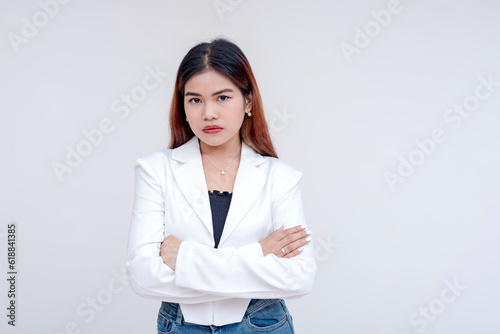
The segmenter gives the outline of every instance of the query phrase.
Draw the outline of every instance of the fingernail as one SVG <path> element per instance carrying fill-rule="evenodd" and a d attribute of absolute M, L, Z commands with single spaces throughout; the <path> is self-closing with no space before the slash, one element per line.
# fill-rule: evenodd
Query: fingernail
<path fill-rule="evenodd" d="M 303 225 L 301 225 L 302 230 L 303 229 L 307 229 L 307 225 L 305 224 Z"/>
<path fill-rule="evenodd" d="M 309 230 L 310 231 L 305 232 L 309 235 L 313 232 Z"/>
<path fill-rule="evenodd" d="M 300 247 L 298 250 L 298 252 L 302 252 L 303 251 L 303 247 Z"/>
<path fill-rule="evenodd" d="M 305 241 L 309 242 L 312 238 L 313 237 L 309 236 L 305 238 Z"/>

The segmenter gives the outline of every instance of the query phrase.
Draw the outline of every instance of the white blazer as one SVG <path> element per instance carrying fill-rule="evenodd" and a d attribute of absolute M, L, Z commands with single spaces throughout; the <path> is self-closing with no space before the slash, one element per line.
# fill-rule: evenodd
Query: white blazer
<path fill-rule="evenodd" d="M 153 152 L 137 160 L 135 167 L 136 176 L 135 196 L 130 229 L 126 265 L 131 287 L 138 295 L 162 301 L 179 303 L 186 322 L 218 326 L 241 321 L 251 299 L 298 298 L 310 292 L 313 286 L 316 270 L 312 240 L 297 257 L 289 258 L 280 258 L 272 254 L 264 256 L 259 242 L 283 224 L 285 228 L 306 224 L 303 211 L 300 181 L 303 173 L 276 158 L 261 156 L 243 141 L 240 162 L 236 176 L 231 202 L 218 248 L 214 249 L 214 242 L 210 202 L 201 157 L 198 138 L 195 136 L 177 149 L 166 149 Z M 167 235 L 174 235 L 182 241 L 177 258 L 175 271 L 163 263 L 159 255 L 160 244 Z"/>

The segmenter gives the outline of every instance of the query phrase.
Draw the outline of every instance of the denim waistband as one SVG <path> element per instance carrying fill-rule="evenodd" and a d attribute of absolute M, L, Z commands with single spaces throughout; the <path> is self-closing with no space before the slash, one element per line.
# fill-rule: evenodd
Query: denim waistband
<path fill-rule="evenodd" d="M 180 307 L 178 303 L 172 303 L 163 301 L 161 305 L 161 311 L 175 319 L 177 319 L 175 321 L 177 325 L 181 325 L 184 319 L 183 318 L 182 312 Z"/>
<path fill-rule="evenodd" d="M 267 304 L 275 302 L 279 302 L 283 304 L 285 302 L 281 299 L 252 299 L 249 304 L 245 313 L 245 316 L 247 316 L 254 312 L 258 311 L 267 305 Z"/>

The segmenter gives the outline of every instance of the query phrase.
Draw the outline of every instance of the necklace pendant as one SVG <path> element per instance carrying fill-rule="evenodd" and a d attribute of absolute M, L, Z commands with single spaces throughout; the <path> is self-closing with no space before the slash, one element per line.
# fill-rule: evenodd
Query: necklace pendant
<path fill-rule="evenodd" d="M 223 171 L 222 169 L 221 174 L 224 175 L 225 173 L 224 169 Z"/>

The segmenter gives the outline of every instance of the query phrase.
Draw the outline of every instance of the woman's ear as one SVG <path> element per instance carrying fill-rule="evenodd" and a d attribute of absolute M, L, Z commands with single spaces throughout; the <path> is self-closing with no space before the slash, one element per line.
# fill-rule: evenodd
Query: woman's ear
<path fill-rule="evenodd" d="M 251 111 L 252 107 L 252 93 L 250 92 L 245 98 L 245 112 L 247 112 Z"/>

